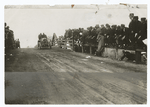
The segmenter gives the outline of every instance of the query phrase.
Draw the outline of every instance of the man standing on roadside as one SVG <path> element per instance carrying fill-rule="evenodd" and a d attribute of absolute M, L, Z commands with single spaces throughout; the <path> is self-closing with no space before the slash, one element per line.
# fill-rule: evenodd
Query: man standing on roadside
<path fill-rule="evenodd" d="M 141 38 L 142 40 L 147 39 L 147 25 L 146 18 L 141 18 Z"/>
<path fill-rule="evenodd" d="M 135 48 L 139 35 L 141 32 L 141 23 L 138 19 L 138 16 L 134 16 L 133 20 L 131 21 L 129 25 L 130 33 L 130 40 L 133 47 L 134 45 L 134 49 Z"/>
<path fill-rule="evenodd" d="M 121 27 L 122 31 L 121 29 L 122 38 L 121 39 L 123 47 L 125 47 L 126 48 L 129 44 L 129 29 L 127 27 L 126 28 L 124 24 L 121 24 Z"/>
<path fill-rule="evenodd" d="M 98 49 L 96 51 L 96 55 L 98 56 L 102 56 L 102 53 L 104 50 L 105 43 L 104 38 L 104 33 L 101 31 L 100 31 L 97 37 L 98 47 Z"/>

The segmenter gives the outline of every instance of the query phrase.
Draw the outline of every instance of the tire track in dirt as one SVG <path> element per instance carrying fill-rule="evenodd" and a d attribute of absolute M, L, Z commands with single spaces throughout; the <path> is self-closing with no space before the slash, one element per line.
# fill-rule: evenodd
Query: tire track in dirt
<path fill-rule="evenodd" d="M 113 102 L 118 104 L 123 101 L 126 101 L 122 103 L 124 104 L 128 104 L 130 102 L 132 104 L 142 104 L 146 102 L 146 95 L 145 98 L 137 95 L 124 89 L 124 87 L 121 87 L 117 84 L 112 83 L 111 80 L 112 80 L 111 78 L 110 82 L 106 81 L 105 79 L 99 80 L 98 81 L 95 77 L 94 79 L 89 76 L 87 78 L 87 74 L 86 77 L 83 75 L 82 76 L 80 75 L 82 78 L 78 79 L 82 82 L 90 87 L 94 89 L 106 97 L 106 95 L 108 99 Z M 95 85 L 93 84 L 94 82 L 95 84 Z M 117 96 L 119 95 L 120 97 Z M 113 99 L 116 98 L 118 99 Z M 118 97 L 115 97 L 116 96 Z"/>
<path fill-rule="evenodd" d="M 112 94 L 111 100 L 109 97 L 111 96 L 107 97 L 110 101 L 112 101 L 113 103 L 118 103 L 124 100 L 123 99 L 123 98 L 127 100 L 126 101 L 121 103 L 129 104 L 128 103 L 128 102 L 137 104 L 135 103 L 137 103 L 141 104 L 146 101 L 146 98 L 141 97 L 135 94 L 134 94 L 128 90 L 124 89 L 126 87 L 120 87 L 120 85 L 112 83 L 108 83 L 108 80 L 106 83 L 106 81 L 104 82 L 103 80 L 104 84 L 103 82 L 102 84 L 99 80 L 97 84 L 101 83 L 101 84 L 103 87 L 103 90 L 105 87 L 105 91 L 106 90 L 108 91 L 106 96 L 106 93 L 101 95 L 104 95 L 105 97 L 109 95 L 107 94 Z M 54 60 L 58 63 L 62 64 L 62 66 L 70 66 L 67 68 L 74 70 L 76 72 L 80 72 L 81 75 L 81 72 L 83 72 L 83 69 L 86 69 L 84 68 L 80 69 L 82 68 L 80 67 L 87 66 L 86 63 L 82 63 L 82 66 L 81 64 L 82 61 L 80 61 L 78 61 L 82 59 L 80 59 L 75 57 L 71 57 L 70 55 L 65 56 L 65 54 L 59 54 L 58 56 L 57 54 Z M 89 80 L 85 78 L 89 78 L 87 77 L 84 78 L 86 82 L 80 81 L 79 83 L 81 84 L 83 82 L 84 85 L 88 85 L 86 86 L 91 88 L 89 89 L 96 90 L 94 91 L 100 93 L 100 90 L 101 88 L 97 90 L 95 87 L 91 87 L 91 84 L 92 86 L 93 82 L 90 83 L 89 81 L 90 85 L 86 83 L 88 82 L 87 81 Z M 118 95 L 121 95 L 122 99 L 121 100 L 116 102 L 116 100 L 114 100 L 114 102 L 113 101 L 114 98 L 112 97 L 114 96 L 116 92 L 120 93 L 122 93 Z M 52 54 L 51 57 L 49 56 L 46 57 L 48 58 L 52 58 L 53 56 Z M 72 76 L 74 75 L 74 74 L 67 72 Z M 80 80 L 81 79 L 84 77 L 80 75 Z M 77 63 L 72 63 L 71 63 L 71 61 L 73 61 Z M 76 67 L 73 65 L 74 64 L 76 65 Z M 97 66 L 96 64 L 95 68 Z M 79 62 L 80 62 L 79 64 L 78 62 Z M 91 64 L 90 62 L 89 64 Z"/>
<path fill-rule="evenodd" d="M 57 99 L 57 102 L 54 103 L 65 104 L 68 102 L 60 102 L 64 99 L 68 100 L 68 98 L 67 98 L 68 96 L 66 97 L 64 93 L 65 92 L 67 92 L 67 94 L 71 94 L 72 97 L 69 97 L 71 98 L 69 99 L 74 98 L 72 102 L 75 102 L 72 104 L 76 104 L 79 103 L 79 104 L 87 102 L 85 103 L 88 104 L 92 104 L 90 100 L 89 102 L 88 98 L 87 100 L 85 96 L 83 98 L 83 95 L 77 91 L 76 92 L 74 88 L 70 88 L 73 87 L 66 82 L 67 81 L 60 83 L 59 82 L 59 86 L 58 84 L 53 82 L 47 83 L 46 82 L 50 79 L 47 79 L 51 77 L 46 76 L 47 75 L 43 76 L 40 76 L 40 78 L 44 78 L 44 82 L 45 82 L 43 86 L 46 86 L 46 89 L 48 89 L 48 87 L 52 87 L 54 88 L 51 90 L 55 90 L 54 94 L 56 94 L 56 96 L 60 97 L 55 99 Z M 55 80 L 59 80 L 57 79 L 60 78 L 60 76 L 59 78 L 57 74 L 57 77 L 54 73 L 56 72 L 52 72 L 52 73 L 55 78 Z M 64 90 L 66 91 L 63 91 L 63 96 L 62 93 L 59 91 Z M 81 102 L 81 103 L 78 102 L 82 101 Z M 45 76 L 47 77 L 46 79 Z M 60 85 L 61 84 L 61 87 Z"/>
<path fill-rule="evenodd" d="M 57 56 L 54 60 L 55 60 L 59 63 L 60 62 L 69 68 L 73 70 L 73 69 L 77 69 L 78 67 L 78 71 L 81 71 L 82 69 L 82 72 L 103 72 L 114 73 L 108 69 L 105 68 L 101 66 L 97 66 L 96 64 L 90 63 L 90 60 L 89 62 L 87 58 L 87 61 L 85 61 L 81 59 L 74 57 L 76 58 L 71 58 L 71 56 L 67 56 L 67 58 L 65 55 L 61 54 L 58 54 L 61 56 Z M 50 55 L 48 56 L 46 57 L 49 57 L 51 60 L 52 56 Z"/>
<path fill-rule="evenodd" d="M 90 91 L 91 94 L 88 97 L 93 96 L 94 97 L 96 95 L 97 97 L 100 98 L 101 100 L 103 100 L 103 104 L 104 102 L 108 104 L 114 104 L 105 98 L 105 97 L 104 97 L 94 91 L 90 89 L 87 86 L 83 86 L 86 87 Z M 82 99 L 84 99 L 89 102 L 89 103 L 94 104 L 95 102 L 94 103 L 90 101 L 92 100 L 92 97 L 91 100 L 87 99 L 86 95 L 85 95 L 83 93 L 82 94 L 77 91 L 76 91 L 76 94 L 78 94 L 78 96 L 81 96 Z M 73 84 L 68 84 L 68 82 L 64 83 L 67 84 L 69 87 L 72 87 L 72 90 L 75 90 L 75 87 L 72 87 Z M 76 72 L 79 71 L 69 66 L 68 64 L 67 65 L 72 70 L 73 69 L 74 71 L 76 71 Z M 66 72 L 70 74 L 70 76 L 74 76 L 74 74 L 72 74 L 71 72 Z M 46 58 L 44 58 L 46 61 L 49 61 L 49 59 Z M 80 84 L 81 87 L 83 84 L 80 83 L 79 81 L 77 83 Z M 48 65 L 48 63 L 45 62 L 44 63 L 46 63 Z M 66 67 L 66 63 L 64 63 Z M 51 65 L 48 66 L 51 67 Z M 42 58 L 43 56 L 41 56 Z M 54 61 L 55 59 L 53 59 Z M 95 94 L 93 95 L 93 94 Z M 83 95 L 81 96 L 81 95 Z M 57 60 L 56 61 L 57 61 Z M 58 61 L 59 62 L 59 61 Z M 61 63 L 62 64 L 62 63 Z M 64 66 L 64 65 L 63 65 Z M 60 67 L 60 66 L 59 66 Z M 82 97 L 83 96 L 83 97 Z M 97 103 L 98 103 L 98 102 Z"/>
<path fill-rule="evenodd" d="M 134 85 L 134 86 L 138 88 L 135 88 L 143 91 L 141 92 L 145 92 L 148 91 L 140 85 L 134 83 L 131 84 L 130 82 L 128 81 L 125 80 L 121 82 L 124 82 L 122 84 L 129 84 L 129 82 L 131 85 L 130 86 Z M 135 93 L 133 92 L 134 90 L 133 89 L 131 90 L 127 88 L 129 87 L 125 86 L 121 88 L 123 89 L 124 88 L 130 92 L 130 94 Z M 141 101 L 143 101 L 147 99 L 145 98 L 144 97 L 145 95 L 146 97 L 146 93 L 145 94 L 141 94 L 140 96 L 144 96 L 143 97 L 144 100 Z M 121 85 L 120 83 L 120 86 L 118 83 L 118 87 L 122 86 Z M 121 79 L 118 79 L 119 82 Z M 138 102 L 141 102 L 139 99 Z M 116 83 L 115 85 L 117 85 Z M 140 92 L 139 90 L 138 92 Z M 136 98 L 138 98 L 137 96 Z M 73 66 L 72 65 L 72 67 L 73 67 Z M 75 69 L 75 68 L 74 67 L 74 69 Z M 120 76 L 119 75 L 119 77 L 120 77 Z M 117 78 L 116 77 L 116 79 L 117 79 Z"/>

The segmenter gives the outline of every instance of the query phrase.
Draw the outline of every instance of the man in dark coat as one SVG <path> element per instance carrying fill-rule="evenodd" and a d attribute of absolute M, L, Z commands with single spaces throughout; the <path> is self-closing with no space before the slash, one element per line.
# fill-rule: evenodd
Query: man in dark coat
<path fill-rule="evenodd" d="M 109 24 L 106 24 L 106 28 L 104 36 L 105 36 L 105 40 L 106 46 L 110 46 L 110 35 L 111 29 Z"/>
<path fill-rule="evenodd" d="M 20 48 L 20 42 L 18 38 L 16 41 L 16 48 Z"/>
<path fill-rule="evenodd" d="M 82 44 L 84 44 L 88 43 L 88 38 L 87 37 L 89 34 L 88 30 L 81 29 L 82 33 L 82 39 L 81 37 Z"/>
<path fill-rule="evenodd" d="M 121 24 L 121 30 L 122 28 L 121 32 L 121 36 L 122 34 L 121 40 L 123 47 L 127 47 L 129 44 L 129 28 L 125 27 L 125 25 L 123 24 Z"/>
<path fill-rule="evenodd" d="M 141 38 L 142 40 L 147 39 L 147 25 L 146 18 L 141 18 Z"/>
<path fill-rule="evenodd" d="M 110 38 L 112 42 L 112 46 L 115 47 L 116 45 L 116 41 L 115 40 L 117 31 L 116 30 L 116 25 L 112 25 L 111 28 L 111 38 Z"/>
<path fill-rule="evenodd" d="M 105 40 L 104 35 L 102 31 L 100 32 L 99 33 L 97 37 L 98 47 L 96 51 L 96 54 L 99 56 L 101 56 L 103 51 L 104 51 L 105 42 L 104 38 Z"/>
<path fill-rule="evenodd" d="M 112 25 L 111 28 L 109 28 L 108 32 L 109 36 L 108 37 L 108 41 L 109 47 L 114 47 L 115 45 L 115 39 L 116 29 L 115 25 Z"/>
<path fill-rule="evenodd" d="M 92 44 L 96 44 L 97 43 L 97 39 L 96 39 L 99 32 L 98 33 L 98 29 L 100 29 L 98 25 L 97 25 L 94 27 L 93 28 L 91 32 L 92 37 L 91 38 L 91 42 Z"/>
<path fill-rule="evenodd" d="M 86 43 L 89 43 L 87 44 L 91 43 L 91 39 L 93 35 L 92 36 L 92 32 L 94 28 L 91 26 L 87 28 L 87 30 L 88 34 L 87 32 L 85 39 L 86 37 Z"/>
<path fill-rule="evenodd" d="M 47 38 L 47 37 L 43 32 L 43 36 L 41 37 L 46 38 Z"/>
<path fill-rule="evenodd" d="M 14 32 L 11 30 L 9 30 L 8 35 L 8 47 L 9 49 L 13 49 L 14 47 Z"/>
<path fill-rule="evenodd" d="M 138 19 L 138 16 L 134 16 L 135 22 L 133 26 L 133 30 L 135 34 L 136 32 L 139 37 L 139 33 L 141 32 L 141 23 Z"/>
<path fill-rule="evenodd" d="M 76 41 L 79 39 L 79 30 L 77 29 L 73 29 L 73 34 L 75 42 Z"/>
<path fill-rule="evenodd" d="M 129 26 L 130 34 L 129 39 L 132 45 L 135 43 L 134 38 L 135 33 L 134 32 L 135 20 L 134 18 L 133 20 L 131 20 L 130 24 L 129 22 Z"/>
<path fill-rule="evenodd" d="M 42 34 L 41 33 L 38 35 L 39 41 L 42 37 Z"/>
<path fill-rule="evenodd" d="M 134 13 L 130 13 L 129 16 L 130 20 L 131 20 L 128 27 L 129 27 L 130 33 L 129 39 L 131 43 L 132 41 L 133 43 L 134 37 L 134 35 L 132 30 L 134 21 L 133 19 L 134 17 Z"/>
<path fill-rule="evenodd" d="M 118 48 L 123 48 L 123 41 L 124 37 L 123 39 L 122 29 L 120 25 L 117 26 L 116 37 L 116 43 Z"/>
<path fill-rule="evenodd" d="M 136 47 L 135 46 L 135 45 L 137 42 L 139 36 L 141 32 L 141 23 L 138 19 L 138 16 L 134 16 L 133 20 L 131 21 L 129 25 L 130 33 L 129 39 L 130 39 L 132 46 Z"/>
<path fill-rule="evenodd" d="M 141 18 L 141 29 L 137 38 L 136 48 L 143 49 L 145 47 L 145 43 L 144 45 L 143 40 L 147 38 L 147 27 L 146 18 Z"/>
<path fill-rule="evenodd" d="M 8 39 L 9 29 L 9 25 L 8 27 L 5 23 L 5 47 L 7 50 L 9 45 L 8 44 Z"/>

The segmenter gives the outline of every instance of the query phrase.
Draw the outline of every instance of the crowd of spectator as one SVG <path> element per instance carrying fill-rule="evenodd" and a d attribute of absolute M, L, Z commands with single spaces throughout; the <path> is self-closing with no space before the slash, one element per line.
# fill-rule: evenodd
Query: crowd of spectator
<path fill-rule="evenodd" d="M 86 44 L 99 45 L 99 41 L 104 42 L 103 43 L 105 47 L 117 48 L 126 49 L 131 49 L 133 50 L 138 48 L 139 49 L 146 49 L 146 47 L 144 43 L 143 42 L 144 39 L 147 39 L 147 19 L 144 17 L 139 20 L 139 18 L 138 16 L 134 16 L 134 13 L 130 13 L 129 16 L 129 17 L 131 20 L 129 23 L 128 27 L 125 26 L 125 24 L 117 25 L 108 25 L 110 24 L 101 25 L 99 26 L 98 24 L 94 27 L 91 26 L 86 29 L 82 28 L 76 29 L 70 29 L 66 30 L 65 35 L 64 33 L 64 38 L 75 39 L 73 40 L 78 41 L 75 43 L 79 43 L 82 45 Z M 102 38 L 104 38 L 103 41 L 100 39 Z"/>
<path fill-rule="evenodd" d="M 9 50 L 14 49 L 19 47 L 20 49 L 20 43 L 19 39 L 15 40 L 14 37 L 14 33 L 12 29 L 11 31 L 8 25 L 7 27 L 7 23 L 5 23 L 4 29 L 5 31 L 4 32 L 5 38 L 4 36 L 5 42 L 5 52 L 6 54 Z"/>

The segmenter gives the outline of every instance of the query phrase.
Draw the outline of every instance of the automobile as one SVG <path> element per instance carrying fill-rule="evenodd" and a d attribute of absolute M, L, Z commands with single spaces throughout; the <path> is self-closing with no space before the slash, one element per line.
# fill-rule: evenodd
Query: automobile
<path fill-rule="evenodd" d="M 50 40 L 49 42 L 47 38 L 40 38 L 42 39 L 38 40 L 38 47 L 39 49 L 44 48 L 50 48 L 51 50 L 51 42 Z"/>

